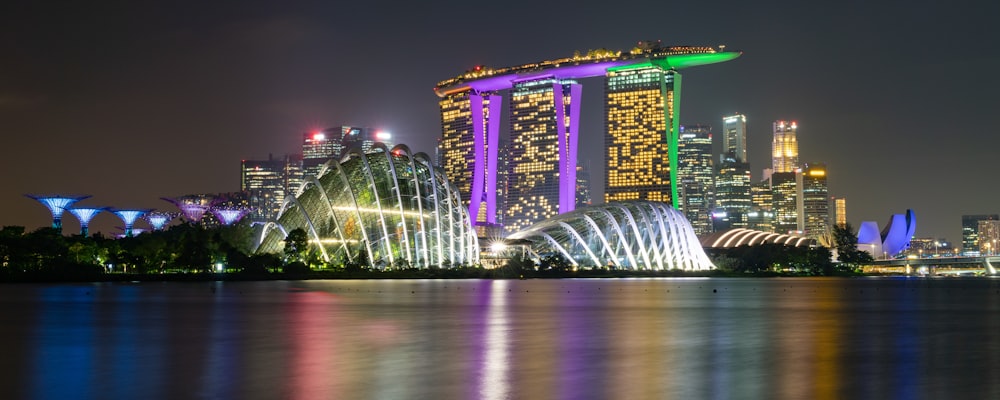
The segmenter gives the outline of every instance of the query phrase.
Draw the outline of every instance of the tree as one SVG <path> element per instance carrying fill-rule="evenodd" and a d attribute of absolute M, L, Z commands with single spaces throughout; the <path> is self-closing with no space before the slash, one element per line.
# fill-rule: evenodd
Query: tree
<path fill-rule="evenodd" d="M 871 254 L 857 249 L 858 239 L 851 225 L 849 223 L 841 225 L 836 225 L 833 229 L 833 234 L 839 261 L 850 266 L 856 266 L 872 262 L 873 258 Z"/>
<path fill-rule="evenodd" d="M 284 253 L 288 262 L 297 261 L 302 261 L 308 248 L 308 236 L 305 230 L 301 228 L 296 228 L 288 233 L 288 234 L 284 240 Z"/>

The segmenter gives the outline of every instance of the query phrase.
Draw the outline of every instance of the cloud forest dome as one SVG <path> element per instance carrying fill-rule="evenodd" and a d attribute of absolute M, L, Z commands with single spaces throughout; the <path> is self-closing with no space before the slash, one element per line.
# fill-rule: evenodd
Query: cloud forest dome
<path fill-rule="evenodd" d="M 705 270 L 715 268 L 702 248 L 690 224 L 682 214 L 665 203 L 641 201 L 615 202 L 581 208 L 546 220 L 511 235 L 509 239 L 526 239 L 532 242 L 532 250 L 538 254 L 552 253 L 559 254 L 568 259 L 576 266 L 589 267 L 612 266 L 616 268 L 666 270 L 670 269 L 693 270 Z"/>
<path fill-rule="evenodd" d="M 397 266 L 428 267 L 432 266 L 443 267 L 478 263 L 479 247 L 466 210 L 461 204 L 457 190 L 437 168 L 432 167 L 428 156 L 423 153 L 412 154 L 406 145 L 397 145 L 391 151 L 378 142 L 367 155 L 353 149 L 339 162 L 332 160 L 326 163 L 315 177 L 308 176 L 294 197 L 290 196 L 283 205 L 277 221 L 265 223 L 257 251 L 275 253 L 283 251 L 284 239 L 289 231 L 299 228 L 305 229 L 309 239 L 309 252 L 318 252 L 325 261 L 338 260 L 367 263 L 377 267 Z"/>

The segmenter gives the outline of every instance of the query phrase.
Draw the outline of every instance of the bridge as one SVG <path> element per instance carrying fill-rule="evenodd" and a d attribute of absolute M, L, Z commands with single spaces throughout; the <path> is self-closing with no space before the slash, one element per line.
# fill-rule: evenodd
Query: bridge
<path fill-rule="evenodd" d="M 976 274 L 997 275 L 997 268 L 1000 264 L 1000 256 L 979 256 L 975 257 L 936 257 L 892 259 L 876 260 L 864 268 L 865 272 L 902 272 L 907 274 L 918 273 L 932 275 L 955 275 Z M 927 272 L 921 272 L 925 267 Z"/>

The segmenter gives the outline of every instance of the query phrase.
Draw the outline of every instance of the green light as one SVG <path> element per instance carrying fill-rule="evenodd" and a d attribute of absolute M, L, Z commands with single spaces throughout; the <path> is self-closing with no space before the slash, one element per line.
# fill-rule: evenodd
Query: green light
<path fill-rule="evenodd" d="M 655 65 L 666 70 L 673 69 L 681 69 L 696 66 L 718 63 L 728 61 L 738 57 L 743 53 L 739 52 L 718 52 L 714 53 L 682 54 L 670 55 L 652 59 L 641 59 L 635 63 L 622 66 L 609 68 L 608 71 L 612 72 L 649 67 Z"/>

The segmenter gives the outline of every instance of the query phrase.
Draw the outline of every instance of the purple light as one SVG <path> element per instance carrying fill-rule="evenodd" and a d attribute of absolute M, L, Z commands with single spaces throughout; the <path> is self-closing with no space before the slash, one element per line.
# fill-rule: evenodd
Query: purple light
<path fill-rule="evenodd" d="M 498 167 L 499 132 L 502 101 L 500 95 L 489 95 L 489 115 L 494 121 L 487 124 L 487 165 L 489 176 L 486 182 L 487 223 L 492 224 L 496 224 L 497 192 L 496 187 Z"/>
<path fill-rule="evenodd" d="M 81 236 L 87 236 L 89 224 L 93 217 L 108 209 L 105 207 L 96 208 L 92 207 L 83 207 L 79 208 L 71 208 L 67 210 L 79 220 L 81 227 Z"/>
<path fill-rule="evenodd" d="M 49 209 L 52 215 L 53 219 L 52 227 L 56 229 L 61 229 L 61 218 L 64 210 L 74 203 L 92 196 L 87 195 L 75 196 L 53 195 L 38 195 L 26 194 L 25 196 L 40 202 Z"/>
<path fill-rule="evenodd" d="M 477 91 L 497 91 L 512 88 L 515 82 L 551 77 L 558 80 L 565 79 L 574 79 L 603 76 L 607 69 L 636 63 L 636 59 L 630 59 L 581 64 L 577 65 L 561 66 L 545 71 L 535 71 L 523 73 L 513 73 L 486 78 L 468 82 L 466 85 Z"/>
<path fill-rule="evenodd" d="M 219 200 L 216 196 L 208 195 L 194 195 L 190 196 L 184 196 L 176 198 L 161 198 L 164 200 L 172 203 L 178 208 L 189 222 L 197 223 L 201 221 L 205 213 Z"/>
<path fill-rule="evenodd" d="M 151 211 L 150 209 L 117 209 L 111 211 L 122 220 L 125 225 L 124 229 L 126 238 L 133 236 L 133 225 L 136 220 L 145 214 Z"/>
<path fill-rule="evenodd" d="M 223 225 L 229 226 L 237 222 L 250 212 L 250 209 L 244 208 L 213 208 L 211 211 Z"/>
<path fill-rule="evenodd" d="M 570 108 L 569 112 L 570 122 L 567 128 L 566 123 L 566 109 L 563 99 L 563 85 L 556 82 L 553 86 L 553 95 L 558 138 L 559 154 L 559 213 L 565 213 L 575 210 L 576 184 L 576 151 L 578 140 L 578 126 L 580 98 L 582 94 L 581 85 L 577 84 L 570 84 Z"/>
<path fill-rule="evenodd" d="M 469 208 L 469 216 L 472 221 L 477 221 L 480 207 L 484 197 L 483 186 L 485 179 L 485 169 L 488 162 L 485 158 L 485 119 L 483 105 L 483 97 L 479 94 L 472 94 L 470 97 L 470 109 L 473 126 L 473 148 L 474 154 L 472 184 Z"/>

